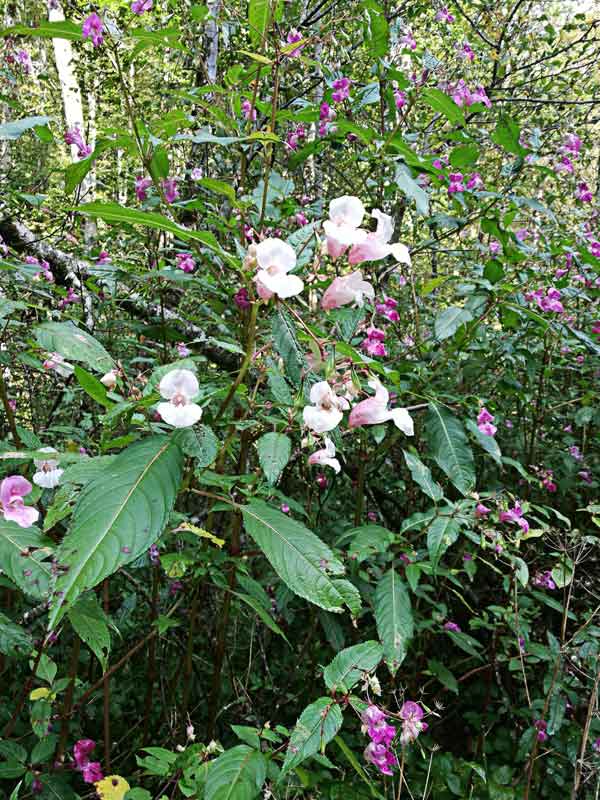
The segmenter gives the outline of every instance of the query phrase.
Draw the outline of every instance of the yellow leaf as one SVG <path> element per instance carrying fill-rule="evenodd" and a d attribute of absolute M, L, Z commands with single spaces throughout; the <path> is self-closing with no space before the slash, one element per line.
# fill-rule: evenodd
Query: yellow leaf
<path fill-rule="evenodd" d="M 47 698 L 51 693 L 50 689 L 43 687 L 41 687 L 34 690 L 30 693 L 30 700 L 34 701 L 42 699 Z"/>
<path fill-rule="evenodd" d="M 175 531 L 187 531 L 192 533 L 199 537 L 207 539 L 220 548 L 225 544 L 225 540 L 218 538 L 208 531 L 187 522 L 183 522 Z"/>
<path fill-rule="evenodd" d="M 130 790 L 130 786 L 125 779 L 117 775 L 111 775 L 95 783 L 97 793 L 100 800 L 123 800 L 126 793 Z"/>

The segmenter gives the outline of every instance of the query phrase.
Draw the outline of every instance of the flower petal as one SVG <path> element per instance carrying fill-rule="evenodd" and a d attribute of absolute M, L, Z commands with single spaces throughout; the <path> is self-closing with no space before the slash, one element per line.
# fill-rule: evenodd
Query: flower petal
<path fill-rule="evenodd" d="M 279 271 L 287 273 L 295 267 L 296 263 L 296 255 L 294 250 L 290 245 L 278 238 L 266 238 L 256 246 L 256 259 L 259 267 L 265 270 L 274 267 Z"/>
<path fill-rule="evenodd" d="M 343 418 L 343 413 L 336 408 L 332 408 L 327 410 L 314 406 L 306 406 L 303 410 L 303 415 L 304 423 L 312 430 L 317 433 L 323 433 L 335 429 Z"/>
<path fill-rule="evenodd" d="M 198 405 L 194 403 L 189 403 L 179 406 L 169 402 L 158 403 L 157 410 L 164 422 L 177 428 L 182 428 L 192 426 L 201 419 L 203 409 Z"/>
<path fill-rule="evenodd" d="M 182 395 L 186 398 L 190 399 L 197 395 L 199 390 L 199 386 L 198 381 L 195 375 L 191 370 L 183 369 L 174 369 L 164 375 L 159 384 L 159 392 L 164 398 L 169 399 L 178 394 Z"/>
<path fill-rule="evenodd" d="M 59 485 L 61 476 L 64 470 L 59 468 L 54 468 L 46 471 L 42 470 L 39 471 L 34 474 L 32 479 L 35 484 L 41 487 L 50 489 L 55 488 Z"/>
<path fill-rule="evenodd" d="M 344 195 L 338 198 L 332 199 L 329 206 L 329 215 L 331 220 L 339 223 L 343 222 L 357 229 L 362 223 L 365 213 L 365 208 L 361 200 L 355 196 Z"/>
<path fill-rule="evenodd" d="M 294 296 L 301 293 L 304 288 L 304 282 L 297 276 L 284 273 L 271 274 L 265 271 L 259 271 L 256 276 L 257 285 L 262 284 L 268 291 L 272 292 L 281 298 L 286 298 Z"/>

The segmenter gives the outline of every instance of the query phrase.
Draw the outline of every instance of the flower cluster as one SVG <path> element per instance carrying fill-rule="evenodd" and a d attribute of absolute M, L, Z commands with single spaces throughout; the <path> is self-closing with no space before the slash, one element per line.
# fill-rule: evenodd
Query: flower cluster
<path fill-rule="evenodd" d="M 551 286 L 549 289 L 538 288 L 537 290 L 525 293 L 525 299 L 529 302 L 535 302 L 540 309 L 545 312 L 551 312 L 559 314 L 564 313 L 564 307 L 561 301 L 561 291 Z"/>
<path fill-rule="evenodd" d="M 377 312 L 387 318 L 391 322 L 397 322 L 401 319 L 397 310 L 398 303 L 395 299 L 385 296 L 383 302 L 376 303 L 375 307 Z"/>
<path fill-rule="evenodd" d="M 533 585 L 537 587 L 544 588 L 551 590 L 556 590 L 556 585 L 552 577 L 551 571 L 537 572 L 533 579 Z"/>
<path fill-rule="evenodd" d="M 64 140 L 66 144 L 77 146 L 77 154 L 80 159 L 89 156 L 93 149 L 85 142 L 81 131 L 77 125 L 75 127 L 68 129 L 64 134 Z"/>
<path fill-rule="evenodd" d="M 524 512 L 518 500 L 514 505 L 512 509 L 507 509 L 499 512 L 499 522 L 508 522 L 517 524 L 526 534 L 529 530 L 529 523 L 523 516 Z"/>
<path fill-rule="evenodd" d="M 350 88 L 351 80 L 343 76 L 333 81 L 332 87 L 334 91 L 332 93 L 332 100 L 337 103 L 343 102 L 345 100 L 350 98 Z"/>
<path fill-rule="evenodd" d="M 104 29 L 104 25 L 101 18 L 93 11 L 84 21 L 82 27 L 82 39 L 91 38 L 94 47 L 99 47 L 104 41 L 103 33 Z"/>
<path fill-rule="evenodd" d="M 195 268 L 195 262 L 191 254 L 187 253 L 177 253 L 176 256 L 177 263 L 176 266 L 184 272 L 187 273 L 192 273 Z"/>
<path fill-rule="evenodd" d="M 95 783 L 103 779 L 103 775 L 100 763 L 90 761 L 89 757 L 96 745 L 95 741 L 90 739 L 81 739 L 76 742 L 73 749 L 73 754 L 75 767 L 82 775 L 84 782 L 89 783 Z"/>
<path fill-rule="evenodd" d="M 370 704 L 360 716 L 363 723 L 363 731 L 367 733 L 371 741 L 367 746 L 364 752 L 365 760 L 377 767 L 382 774 L 391 775 L 393 767 L 397 765 L 397 760 L 390 746 L 396 735 L 396 728 L 388 724 L 386 714 L 375 705 Z"/>
<path fill-rule="evenodd" d="M 332 123 L 336 116 L 336 113 L 327 102 L 323 102 L 320 107 L 319 118 L 318 134 L 322 137 L 326 136 L 329 132 L 334 130 Z"/>
<path fill-rule="evenodd" d="M 142 176 L 136 176 L 134 184 L 134 188 L 137 199 L 141 202 L 147 199 L 147 192 L 148 188 L 152 185 L 152 180 L 149 178 L 145 178 Z"/>
<path fill-rule="evenodd" d="M 133 13 L 140 16 L 146 12 L 150 11 L 153 6 L 153 0 L 133 0 L 130 7 L 132 12 Z"/>
<path fill-rule="evenodd" d="M 242 114 L 246 120 L 255 121 L 257 117 L 257 112 L 251 101 L 246 98 L 241 102 L 241 108 Z"/>
<path fill-rule="evenodd" d="M 362 342 L 361 347 L 368 355 L 382 357 L 387 356 L 387 351 L 384 342 L 386 334 L 384 330 L 371 326 L 367 330 L 367 338 Z"/>
<path fill-rule="evenodd" d="M 451 88 L 449 92 L 456 105 L 468 107 L 476 103 L 481 103 L 491 109 L 491 102 L 483 86 L 478 86 L 471 90 L 462 78 Z"/>
<path fill-rule="evenodd" d="M 493 437 L 497 431 L 497 427 L 493 423 L 495 418 L 484 406 L 480 411 L 477 418 L 477 425 L 480 432 L 485 435 Z"/>

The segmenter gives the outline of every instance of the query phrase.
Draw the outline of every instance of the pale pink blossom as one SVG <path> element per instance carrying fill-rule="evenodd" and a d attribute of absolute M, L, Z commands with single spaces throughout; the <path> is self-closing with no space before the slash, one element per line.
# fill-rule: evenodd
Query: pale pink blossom
<path fill-rule="evenodd" d="M 332 441 L 328 437 L 324 437 L 324 443 L 325 447 L 323 449 L 316 451 L 309 456 L 308 461 L 309 465 L 330 466 L 336 473 L 340 473 L 341 467 L 339 461 L 335 456 L 336 454 L 336 449 Z"/>
<path fill-rule="evenodd" d="M 410 255 L 407 247 L 400 243 L 390 243 L 394 228 L 393 218 L 377 209 L 373 209 L 372 215 L 377 221 L 377 228 L 375 232 L 368 233 L 362 241 L 353 245 L 350 251 L 348 261 L 353 265 L 368 261 L 377 261 L 392 255 L 397 262 L 411 265 Z"/>
<path fill-rule="evenodd" d="M 276 295 L 281 298 L 287 298 L 300 294 L 304 288 L 304 283 L 298 276 L 288 274 L 296 265 L 296 255 L 294 250 L 290 245 L 278 238 L 268 238 L 257 244 L 255 255 L 258 270 L 254 278 L 259 296 L 265 301 Z"/>
<path fill-rule="evenodd" d="M 362 307 L 365 297 L 371 300 L 374 299 L 375 293 L 372 284 L 362 279 L 362 271 L 358 270 L 345 277 L 338 277 L 334 279 L 325 292 L 321 301 L 321 307 L 326 310 L 330 310 L 336 308 L 355 302 L 358 306 Z"/>
<path fill-rule="evenodd" d="M 6 520 L 13 521 L 17 523 L 20 527 L 28 528 L 36 522 L 39 517 L 39 513 L 37 509 L 33 507 L 25 505 L 23 498 L 32 491 L 32 485 L 23 477 L 19 475 L 6 477 L 0 484 L 0 510 Z"/>
<path fill-rule="evenodd" d="M 56 459 L 49 458 L 45 459 L 34 459 L 34 464 L 37 470 L 32 479 L 35 484 L 43 488 L 56 488 L 60 482 L 60 478 L 64 470 L 59 467 L 59 463 Z M 41 447 L 38 451 L 48 453 L 56 453 L 55 448 L 49 447 Z"/>
<path fill-rule="evenodd" d="M 198 380 L 191 370 L 183 369 L 174 369 L 167 373 L 161 380 L 158 388 L 161 395 L 167 402 L 158 403 L 157 411 L 161 418 L 168 424 L 178 428 L 189 427 L 199 421 L 202 415 L 202 408 L 197 404 L 193 402 L 193 398 L 198 394 L 199 388 Z"/>
<path fill-rule="evenodd" d="M 369 381 L 369 386 L 375 390 L 374 396 L 362 401 L 354 406 L 349 416 L 349 427 L 353 428 L 365 425 L 380 424 L 392 419 L 395 425 L 408 436 L 414 435 L 414 423 L 406 408 L 396 408 L 388 410 L 389 393 L 377 378 Z"/>
<path fill-rule="evenodd" d="M 313 406 L 305 406 L 303 413 L 304 424 L 316 433 L 324 433 L 335 429 L 343 419 L 343 411 L 350 409 L 348 401 L 343 397 L 337 395 L 327 381 L 321 381 L 312 385 L 310 393 L 310 400 Z"/>
<path fill-rule="evenodd" d="M 345 195 L 332 200 L 329 205 L 329 219 L 322 224 L 327 240 L 327 251 L 330 257 L 335 259 L 342 255 L 348 247 L 362 242 L 367 236 L 367 232 L 360 228 L 365 212 L 364 205 L 358 197 Z"/>

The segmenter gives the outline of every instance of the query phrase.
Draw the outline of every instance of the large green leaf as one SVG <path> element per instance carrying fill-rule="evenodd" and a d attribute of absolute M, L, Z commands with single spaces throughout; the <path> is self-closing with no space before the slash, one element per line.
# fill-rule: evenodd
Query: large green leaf
<path fill-rule="evenodd" d="M 156 212 L 142 211 L 125 207 L 113 202 L 97 202 L 80 205 L 72 209 L 77 212 L 93 218 L 100 218 L 107 222 L 130 224 L 138 224 L 143 226 L 166 231 L 183 240 L 190 240 L 200 242 L 219 255 L 226 257 L 214 235 L 207 231 L 200 231 L 186 228 L 177 224 L 166 217 Z"/>
<path fill-rule="evenodd" d="M 455 124 L 464 126 L 466 124 L 464 114 L 461 108 L 455 103 L 453 99 L 438 89 L 434 88 L 430 88 L 422 91 L 422 97 L 430 106 L 434 111 L 443 114 L 451 122 Z"/>
<path fill-rule="evenodd" d="M 476 439 L 480 445 L 498 464 L 502 465 L 502 454 L 499 446 L 494 436 L 490 436 L 483 433 L 479 430 L 476 424 L 473 420 L 468 420 L 466 426 Z"/>
<path fill-rule="evenodd" d="M 430 403 L 425 423 L 425 429 L 430 453 L 437 463 L 457 489 L 464 494 L 468 494 L 475 487 L 475 468 L 473 454 L 468 442 L 467 436 L 460 420 L 445 408 L 434 403 Z"/>
<path fill-rule="evenodd" d="M 257 447 L 259 462 L 267 480 L 270 485 L 275 485 L 284 469 L 289 461 L 291 453 L 291 441 L 289 437 L 283 434 L 271 432 L 263 435 L 257 442 Z"/>
<path fill-rule="evenodd" d="M 434 570 L 437 568 L 440 559 L 447 549 L 457 540 L 459 531 L 460 525 L 455 518 L 446 516 L 440 516 L 435 519 L 428 528 L 427 539 L 427 545 L 429 554 Z"/>
<path fill-rule="evenodd" d="M 341 710 L 331 697 L 322 697 L 305 708 L 297 722 L 291 737 L 282 770 L 282 776 L 299 765 L 307 758 L 324 749 L 327 743 L 333 739 L 340 729 L 343 719 Z"/>
<path fill-rule="evenodd" d="M 28 631 L 13 622 L 7 617 L 0 612 L 0 653 L 18 657 L 23 657 L 31 653 L 33 646 L 33 640 Z"/>
<path fill-rule="evenodd" d="M 265 34 L 270 21 L 271 6 L 272 0 L 249 0 L 248 11 L 248 19 L 250 27 L 250 38 L 255 43 L 259 43 Z"/>
<path fill-rule="evenodd" d="M 389 45 L 389 27 L 386 17 L 384 8 L 372 0 L 362 0 L 366 11 L 367 25 L 367 32 L 366 43 L 369 51 L 372 58 L 376 59 L 384 57 L 388 51 Z"/>
<path fill-rule="evenodd" d="M 414 626 L 412 611 L 408 589 L 392 567 L 378 582 L 374 596 L 374 610 L 378 634 L 383 646 L 385 661 L 392 675 L 396 673 L 406 655 L 408 644 L 413 635 Z"/>
<path fill-rule="evenodd" d="M 54 627 L 81 593 L 95 586 L 122 566 L 136 559 L 158 539 L 173 507 L 181 478 L 183 455 L 179 447 L 168 437 L 156 436 L 131 445 L 119 454 L 114 461 L 83 489 L 73 513 L 71 528 L 57 551 L 57 559 L 60 566 L 66 569 L 57 580 L 49 617 L 49 627 Z"/>
<path fill-rule="evenodd" d="M 216 459 L 219 447 L 219 443 L 217 438 L 212 429 L 206 425 L 197 425 L 180 431 L 175 436 L 177 442 L 185 454 L 196 459 L 196 468 L 203 469 L 211 465 Z"/>
<path fill-rule="evenodd" d="M 95 338 L 85 331 L 77 327 L 71 322 L 47 322 L 35 327 L 35 334 L 38 344 L 50 353 L 57 352 L 68 361 L 81 361 L 98 371 L 104 373 L 115 367 L 115 362 L 106 350 Z"/>
<path fill-rule="evenodd" d="M 90 592 L 79 598 L 77 602 L 68 612 L 68 617 L 75 631 L 82 640 L 94 653 L 102 666 L 104 672 L 107 668 L 111 642 L 109 629 L 106 616 L 95 594 Z"/>
<path fill-rule="evenodd" d="M 279 309 L 273 317 L 272 324 L 273 339 L 275 348 L 283 360 L 286 374 L 295 385 L 299 385 L 303 372 L 307 367 L 304 353 L 297 340 L 295 332 L 295 327 L 289 316 L 283 309 Z"/>
<path fill-rule="evenodd" d="M 44 116 L 33 116 L 16 120 L 10 121 L 4 124 L 0 125 L 0 141 L 15 140 L 19 138 L 24 133 L 36 127 L 45 125 L 50 121 L 50 117 Z"/>
<path fill-rule="evenodd" d="M 0 37 L 13 36 L 26 36 L 42 38 L 59 38 L 76 41 L 81 41 L 82 37 L 82 25 L 74 23 L 68 20 L 50 21 L 42 19 L 36 27 L 29 27 L 25 25 L 17 25 L 4 29 L 0 33 Z"/>
<path fill-rule="evenodd" d="M 332 661 L 325 669 L 323 675 L 327 688 L 333 691 L 348 693 L 366 672 L 370 672 L 378 666 L 383 656 L 383 649 L 380 643 L 376 641 L 369 641 L 347 648 L 338 653 Z"/>
<path fill-rule="evenodd" d="M 449 307 L 440 311 L 436 316 L 434 323 L 434 330 L 436 338 L 441 341 L 452 336 L 460 327 L 473 319 L 472 315 L 466 308 L 458 307 Z"/>
<path fill-rule="evenodd" d="M 260 792 L 266 778 L 267 770 L 267 763 L 265 757 L 258 751 L 246 745 L 239 745 L 224 752 L 209 765 L 204 791 L 204 800 L 254 800 Z"/>
<path fill-rule="evenodd" d="M 492 141 L 499 145 L 512 154 L 519 156 L 523 156 L 527 154 L 527 150 L 520 144 L 520 128 L 516 121 L 510 116 L 503 114 L 500 118 L 493 133 L 491 135 Z"/>
<path fill-rule="evenodd" d="M 351 529 L 346 532 L 338 544 L 351 539 L 351 543 L 348 550 L 348 554 L 350 558 L 359 562 L 378 553 L 386 552 L 388 548 L 394 541 L 394 536 L 392 532 L 382 526 L 371 524 Z"/>
<path fill-rule="evenodd" d="M 301 523 L 261 501 L 254 500 L 242 508 L 246 530 L 262 550 L 277 574 L 293 592 L 328 611 L 341 612 L 345 603 L 354 615 L 358 613 L 360 606 L 360 597 L 356 588 L 348 581 L 340 577 L 344 572 L 344 567 L 325 543 Z"/>
<path fill-rule="evenodd" d="M 419 457 L 405 450 L 403 452 L 406 463 L 411 473 L 413 479 L 430 498 L 436 502 L 442 500 L 444 496 L 442 488 L 432 477 L 430 469 L 423 463 Z"/>
<path fill-rule="evenodd" d="M 23 528 L 16 523 L 5 519 L 0 514 L 0 570 L 6 574 L 23 592 L 35 598 L 42 598 L 47 594 L 52 574 L 50 565 L 44 562 L 41 558 L 47 558 L 50 552 L 49 546 L 53 544 L 51 540 L 44 538 L 37 527 Z"/>

